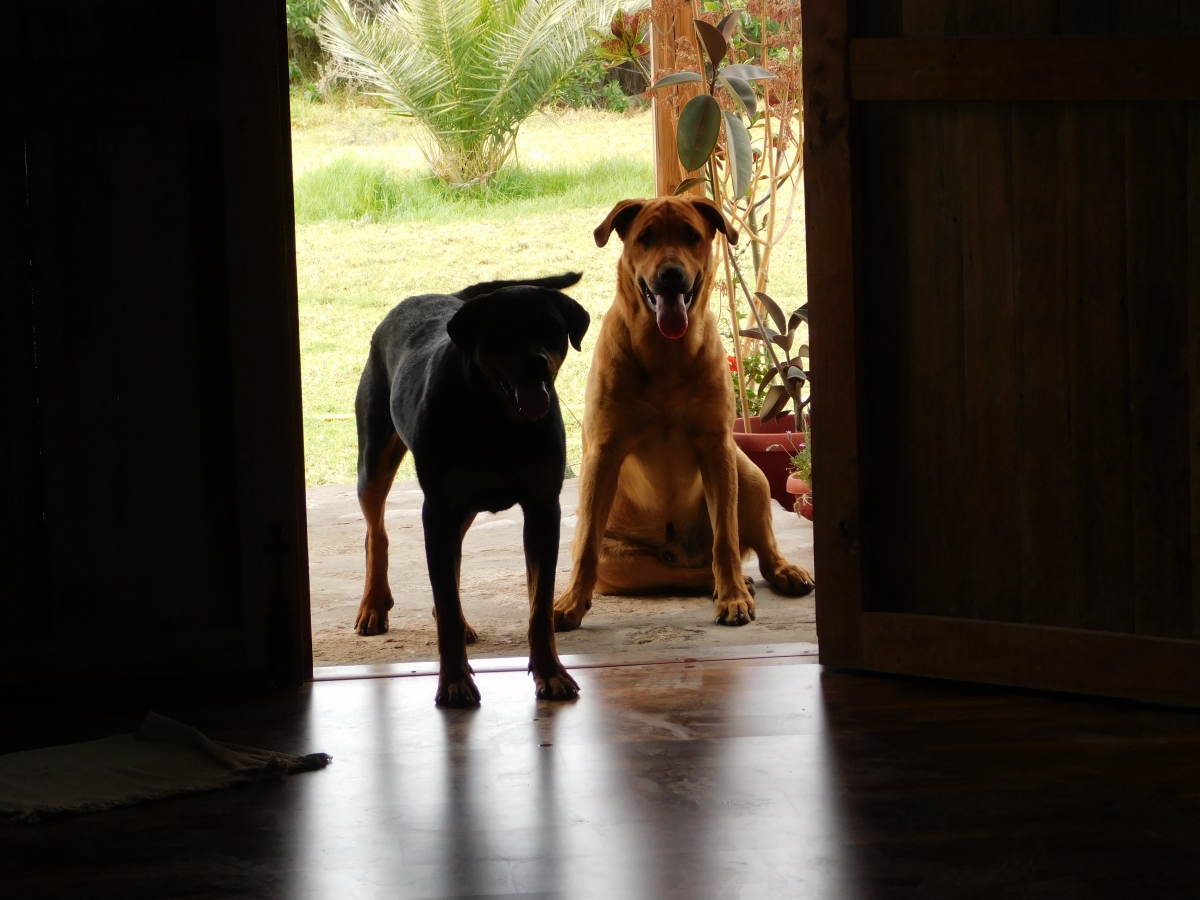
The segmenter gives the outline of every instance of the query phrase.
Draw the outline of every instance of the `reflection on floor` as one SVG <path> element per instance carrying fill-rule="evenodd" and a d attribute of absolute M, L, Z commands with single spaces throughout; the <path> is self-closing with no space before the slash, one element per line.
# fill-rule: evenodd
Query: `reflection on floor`
<path fill-rule="evenodd" d="M 433 707 L 433 677 L 329 681 L 261 700 L 160 710 L 226 740 L 291 751 L 324 750 L 335 757 L 329 769 L 279 782 L 28 828 L 0 828 L 0 897 L 102 897 L 474 898 L 519 894 L 548 898 L 990 898 L 1186 897 L 1200 884 L 1200 714 L 923 681 L 830 672 L 811 662 L 760 660 L 578 669 L 583 698 L 570 706 L 536 702 L 528 675 L 510 672 L 481 673 L 482 709 L 444 712 Z M 19 722 L 2 749 L 37 745 L 39 729 Z M 59 719 L 40 739 L 63 740 L 68 729 Z M 104 732 L 94 719 L 76 738 Z M 114 732 L 128 726 L 119 716 L 106 724 Z"/>

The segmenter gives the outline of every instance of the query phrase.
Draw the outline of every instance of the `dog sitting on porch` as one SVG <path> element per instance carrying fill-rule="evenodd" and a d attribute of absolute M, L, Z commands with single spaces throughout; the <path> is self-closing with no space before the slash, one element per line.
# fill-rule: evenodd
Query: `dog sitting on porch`
<path fill-rule="evenodd" d="M 742 575 L 742 561 L 754 550 L 763 577 L 779 592 L 799 597 L 814 589 L 813 575 L 783 558 L 775 540 L 767 479 L 733 441 L 734 396 L 716 316 L 709 306 L 715 271 L 713 241 L 718 230 L 734 245 L 738 237 L 716 204 L 706 198 L 666 197 L 619 201 L 593 234 L 602 248 L 615 230 L 624 244 L 618 267 L 616 300 L 603 318 L 587 383 L 581 472 L 571 580 L 553 610 L 557 630 L 576 629 L 591 606 L 593 593 L 636 594 L 674 590 L 713 592 L 717 624 L 743 625 L 756 617 L 752 582 Z"/>

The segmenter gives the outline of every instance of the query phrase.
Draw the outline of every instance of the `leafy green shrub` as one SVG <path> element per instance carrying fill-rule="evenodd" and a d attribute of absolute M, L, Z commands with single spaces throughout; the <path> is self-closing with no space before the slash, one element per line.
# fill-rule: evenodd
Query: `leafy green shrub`
<path fill-rule="evenodd" d="M 417 0 L 394 0 L 371 19 L 359 14 L 349 0 L 328 0 L 320 21 L 322 46 L 348 70 L 365 82 L 397 113 L 417 119 L 425 130 L 422 150 L 439 178 L 450 185 L 486 184 L 512 155 L 520 124 L 541 107 L 555 99 L 581 59 L 594 48 L 595 40 L 589 29 L 611 21 L 618 0 Z"/>
<path fill-rule="evenodd" d="M 625 113 L 630 107 L 629 99 L 617 81 L 607 79 L 606 67 L 596 59 L 579 66 L 575 73 L 564 83 L 557 98 L 557 104 L 574 109 L 593 108 Z"/>
<path fill-rule="evenodd" d="M 326 0 L 286 0 L 286 20 L 289 54 L 289 80 L 295 86 L 309 86 L 319 76 L 319 69 L 324 57 L 313 24 L 318 21 Z"/>

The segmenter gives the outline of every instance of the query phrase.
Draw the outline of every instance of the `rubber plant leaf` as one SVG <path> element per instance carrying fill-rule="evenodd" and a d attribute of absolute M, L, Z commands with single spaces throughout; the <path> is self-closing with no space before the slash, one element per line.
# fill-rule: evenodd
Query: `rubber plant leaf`
<path fill-rule="evenodd" d="M 674 191 L 674 195 L 680 195 L 685 193 L 695 187 L 705 183 L 705 179 L 701 177 L 693 177 L 681 181 Z"/>
<path fill-rule="evenodd" d="M 726 127 L 726 151 L 733 182 L 733 200 L 739 199 L 747 193 L 753 180 L 753 171 L 751 139 L 739 116 L 724 110 L 723 114 Z M 782 328 L 783 321 L 778 322 Z"/>
<path fill-rule="evenodd" d="M 772 342 L 778 346 L 786 352 L 790 352 L 790 345 L 795 336 L 790 333 L 786 335 L 780 334 L 772 337 Z"/>
<path fill-rule="evenodd" d="M 650 90 L 656 90 L 664 87 L 681 84 L 702 82 L 702 78 L 698 73 L 692 72 L 679 72 L 665 76 L 651 86 Z"/>
<path fill-rule="evenodd" d="M 778 333 L 767 327 L 765 338 L 762 331 L 758 328 L 740 329 L 738 335 L 762 341 L 769 340 Z"/>
<path fill-rule="evenodd" d="M 790 330 L 787 326 L 787 322 L 781 309 L 777 303 L 767 293 L 756 291 L 754 295 L 768 312 L 772 320 L 776 325 L 780 332 L 785 332 Z"/>
<path fill-rule="evenodd" d="M 802 309 L 796 309 L 791 315 L 789 319 L 788 328 L 789 332 L 793 330 L 803 321 L 807 321 L 807 312 Z"/>
<path fill-rule="evenodd" d="M 718 28 L 702 20 L 693 19 L 693 23 L 703 43 L 714 71 L 724 59 L 728 49 L 728 45 L 724 35 Z"/>
<path fill-rule="evenodd" d="M 762 401 L 760 416 L 760 421 L 767 421 L 777 417 L 785 411 L 790 396 L 786 389 L 780 384 L 773 384 Z"/>
<path fill-rule="evenodd" d="M 736 64 L 728 66 L 722 70 L 722 74 L 739 78 L 746 81 L 763 80 L 777 77 L 767 69 L 757 66 L 746 64 Z"/>
<path fill-rule="evenodd" d="M 736 10 L 726 15 L 717 25 L 718 30 L 722 33 L 727 42 L 731 42 L 743 10 Z"/>
<path fill-rule="evenodd" d="M 718 102 L 711 95 L 702 94 L 689 100 L 680 113 L 677 128 L 677 147 L 679 159 L 685 170 L 696 171 L 702 168 L 708 160 L 716 146 L 720 130 L 721 112 Z"/>
<path fill-rule="evenodd" d="M 753 121 L 757 114 L 757 102 L 755 94 L 749 82 L 734 76 L 727 76 L 723 71 L 718 77 L 719 83 L 726 87 L 747 113 L 748 117 Z"/>
<path fill-rule="evenodd" d="M 795 366 L 789 367 L 787 377 L 789 381 L 797 384 L 802 385 L 808 380 L 803 370 Z"/>

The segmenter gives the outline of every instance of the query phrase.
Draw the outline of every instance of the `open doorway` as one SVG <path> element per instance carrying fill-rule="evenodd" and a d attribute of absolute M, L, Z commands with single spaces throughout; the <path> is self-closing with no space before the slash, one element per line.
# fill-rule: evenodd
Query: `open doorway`
<path fill-rule="evenodd" d="M 582 271 L 585 278 L 570 291 L 598 324 L 613 298 L 619 241 L 597 249 L 591 232 L 619 199 L 655 195 L 656 157 L 662 154 L 644 80 L 602 65 L 599 53 L 590 52 L 558 95 L 521 124 L 512 160 L 483 187 L 450 187 L 433 176 L 420 123 L 396 116 L 361 83 L 339 77 L 333 63 L 293 19 L 292 149 L 295 189 L 314 665 L 321 666 L 431 660 L 438 654 L 420 516 L 423 498 L 410 459 L 405 460 L 389 498 L 386 519 L 390 540 L 390 578 L 395 603 L 387 635 L 361 638 L 352 631 L 363 582 L 363 523 L 355 492 L 356 437 L 352 403 L 371 333 L 389 309 L 412 294 L 454 291 L 478 281 Z M 659 657 L 735 647 L 815 641 L 815 597 L 785 598 L 762 581 L 752 556 L 745 571 L 757 581 L 758 619 L 747 628 L 717 628 L 708 596 L 599 597 L 583 628 L 557 636 L 560 653 Z M 480 515 L 465 538 L 462 577 L 463 608 L 479 635 L 472 657 L 526 656 L 527 605 L 520 508 L 495 515 Z M 556 382 L 567 433 L 568 478 L 564 487 L 558 581 L 563 584 L 570 570 L 586 378 L 598 328 L 592 327 L 580 353 L 571 352 Z M 771 292 L 789 312 L 806 302 L 803 205 L 796 199 L 771 255 Z M 813 570 L 811 523 L 780 503 L 772 503 L 777 537 L 788 559 Z M 720 284 L 711 303 L 719 305 L 732 361 L 742 351 L 744 372 L 761 374 L 768 355 L 735 333 L 754 324 L 743 301 L 738 328 L 731 328 L 727 288 Z M 746 400 L 753 414 L 765 395 L 752 380 Z M 760 260 L 746 248 L 740 262 L 750 272 Z M 488 454 L 487 434 L 477 434 L 479 455 Z M 660 118 L 681 106 L 678 99 L 657 111 Z M 689 62 L 681 56 L 668 67 L 683 70 Z M 642 35 L 653 35 L 645 14 Z M 469 421 L 470 409 L 453 412 Z"/>

